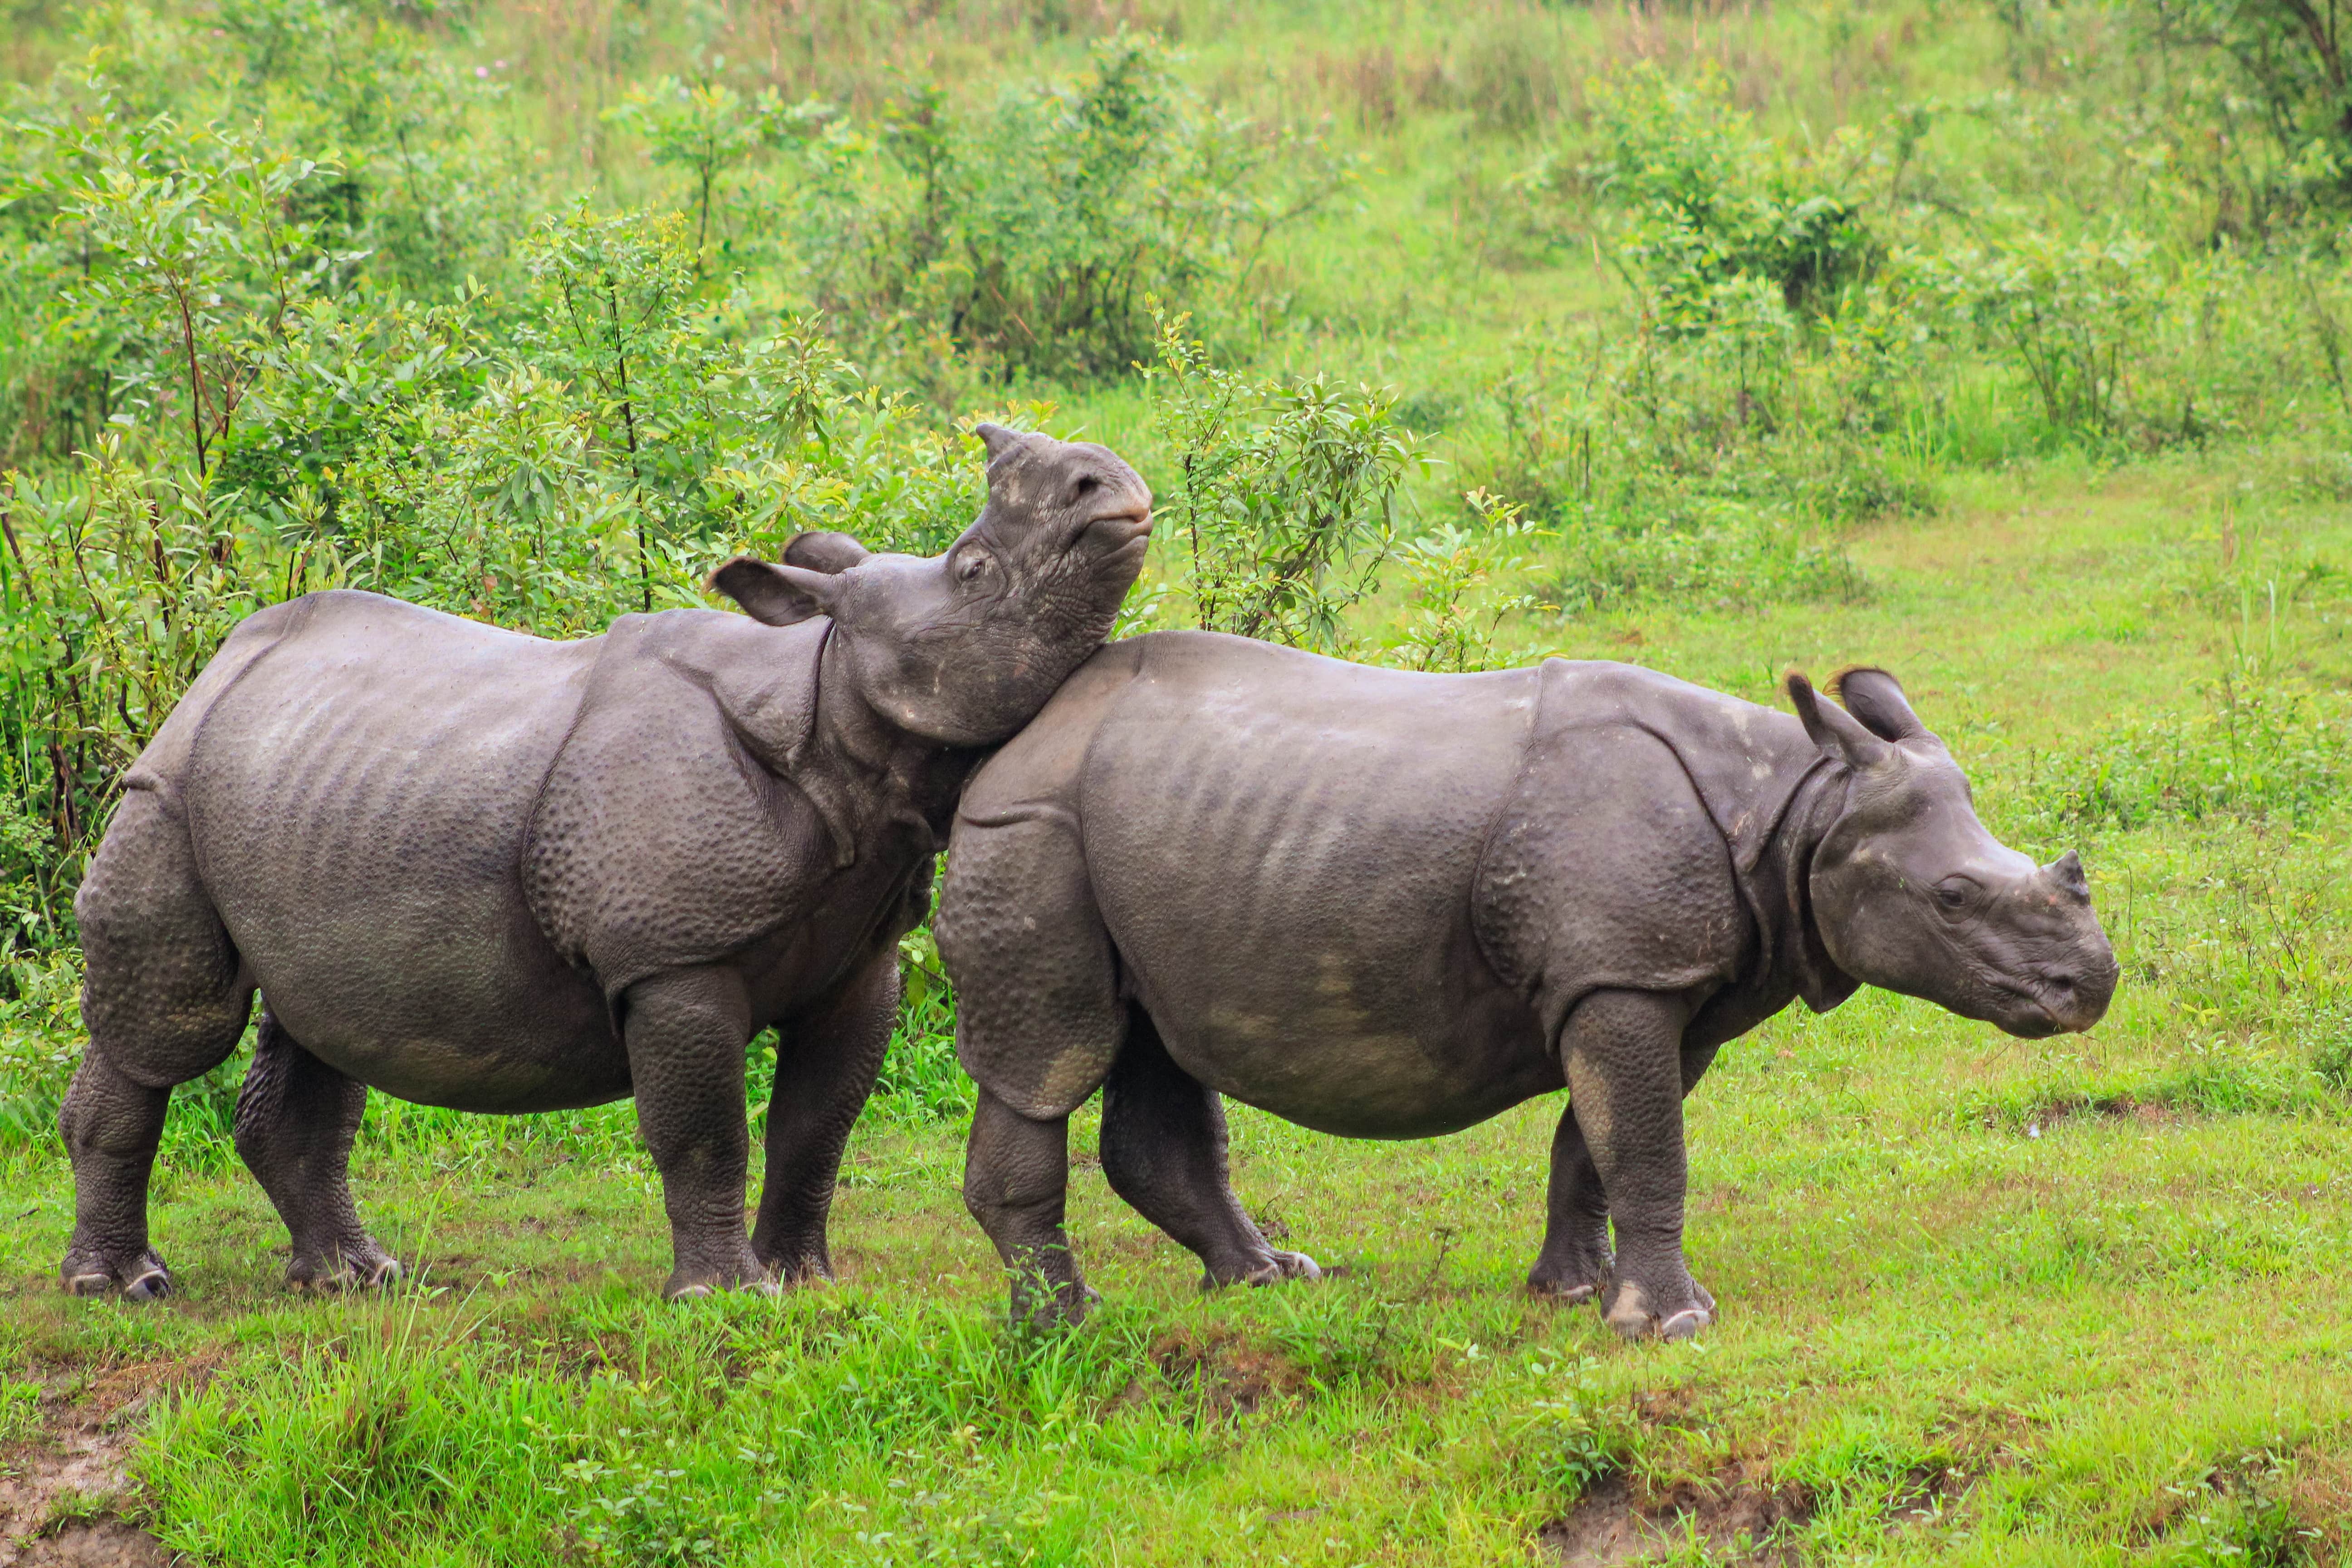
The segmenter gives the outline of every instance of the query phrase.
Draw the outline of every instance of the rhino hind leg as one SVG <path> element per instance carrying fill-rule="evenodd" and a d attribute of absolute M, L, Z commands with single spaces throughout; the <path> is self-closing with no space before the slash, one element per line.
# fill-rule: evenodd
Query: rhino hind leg
<path fill-rule="evenodd" d="M 60 1110 L 60 1129 L 74 1168 L 77 1222 L 59 1271 L 63 1289 L 80 1296 L 120 1291 L 131 1301 L 161 1299 L 173 1289 L 170 1271 L 149 1240 L 148 1186 L 172 1089 L 215 1067 L 234 1051 L 249 1018 L 254 990 L 224 927 L 197 878 L 186 826 L 152 787 L 129 790 L 76 900 L 85 956 L 82 1015 L 90 1040 Z"/>
<path fill-rule="evenodd" d="M 1713 1316 L 1713 1301 L 1691 1277 L 1682 1247 L 1687 1171 L 1682 1110 L 1685 1083 L 1683 1036 L 1692 1013 L 1680 995 L 1617 990 L 1593 993 L 1578 1003 L 1563 1031 L 1561 1051 L 1573 1107 L 1614 1226 L 1617 1250 L 1600 1296 L 1604 1321 L 1625 1338 L 1687 1338 L 1707 1326 Z"/>
<path fill-rule="evenodd" d="M 364 1113 L 367 1087 L 323 1063 L 292 1038 L 268 1008 L 266 997 L 252 1062 L 237 1099 L 234 1126 L 236 1147 L 288 1226 L 292 1245 L 286 1280 L 299 1289 L 387 1285 L 401 1277 L 401 1265 L 369 1235 L 359 1217 L 348 1180 L 348 1160 Z"/>
<path fill-rule="evenodd" d="M 717 968 L 698 968 L 661 973 L 629 987 L 623 1001 L 623 1027 L 641 1133 L 663 1185 L 665 1210 L 672 1229 L 675 1267 L 663 1292 L 670 1300 L 697 1298 L 736 1287 L 773 1289 L 766 1270 L 753 1253 L 744 1223 L 749 1138 L 744 1105 L 744 1057 L 751 1034 L 749 1001 L 740 979 Z"/>
<path fill-rule="evenodd" d="M 826 1005 L 804 1021 L 782 1030 L 777 1070 L 766 1127 L 767 1164 L 751 1245 L 759 1263 L 786 1285 L 834 1278 L 827 1235 L 830 1208 L 847 1138 L 877 1080 L 895 1024 L 900 987 L 895 943 L 887 942 Z"/>
<path fill-rule="evenodd" d="M 1136 1008 L 1126 1038 L 1104 1086 L 1100 1151 L 1103 1171 L 1114 1191 L 1148 1220 L 1198 1256 L 1205 1266 L 1204 1289 L 1236 1283 L 1265 1285 L 1293 1278 L 1319 1279 L 1320 1271 L 1311 1257 L 1272 1247 L 1239 1204 L 1229 1184 L 1227 1131 L 1222 1097 L 1183 1071 L 1171 1058 L 1147 1014 Z"/>

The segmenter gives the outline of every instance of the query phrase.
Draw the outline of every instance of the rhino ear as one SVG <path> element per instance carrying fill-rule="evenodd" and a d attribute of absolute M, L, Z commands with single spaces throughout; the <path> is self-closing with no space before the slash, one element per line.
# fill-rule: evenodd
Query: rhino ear
<path fill-rule="evenodd" d="M 770 626 L 783 626 L 830 613 L 843 588 L 837 576 L 789 564 L 770 563 L 749 556 L 737 556 L 712 572 L 708 585 L 734 601 L 753 618 Z"/>
<path fill-rule="evenodd" d="M 825 530 L 801 532 L 788 542 L 780 558 L 787 565 L 830 574 L 842 573 L 869 558 L 871 554 L 858 541 L 845 533 Z"/>
<path fill-rule="evenodd" d="M 1874 734 L 1885 741 L 1895 742 L 1935 738 L 1912 710 L 1897 680 L 1890 672 L 1873 667 L 1850 667 L 1831 676 L 1825 689 Z"/>
<path fill-rule="evenodd" d="M 1824 753 L 1859 771 L 1874 766 L 1887 755 L 1887 744 L 1844 710 L 1819 699 L 1806 676 L 1792 670 L 1784 679 L 1790 702 L 1811 741 Z"/>

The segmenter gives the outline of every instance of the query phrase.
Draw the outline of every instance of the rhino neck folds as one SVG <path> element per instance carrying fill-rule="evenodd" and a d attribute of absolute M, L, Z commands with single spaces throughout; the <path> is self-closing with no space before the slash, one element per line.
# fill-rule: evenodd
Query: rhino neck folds
<path fill-rule="evenodd" d="M 1751 868 L 1741 867 L 1741 891 L 1756 916 L 1764 950 L 1759 968 L 1765 984 L 1782 995 L 1790 988 L 1814 1013 L 1824 1013 L 1842 1004 L 1858 989 L 1861 982 L 1843 972 L 1831 957 L 1819 928 L 1811 889 L 1814 853 L 1844 810 L 1852 775 L 1822 760 L 1811 766 L 1790 795 L 1775 831 L 1768 837 Z"/>
<path fill-rule="evenodd" d="M 831 836 L 837 867 L 853 861 L 856 847 L 873 829 L 887 825 L 919 826 L 935 852 L 944 848 L 955 803 L 969 774 L 988 753 L 988 749 L 952 747 L 908 731 L 866 698 L 856 676 L 853 652 L 838 626 L 828 633 L 817 662 L 814 720 L 805 737 L 786 760 L 787 776 L 814 804 Z"/>

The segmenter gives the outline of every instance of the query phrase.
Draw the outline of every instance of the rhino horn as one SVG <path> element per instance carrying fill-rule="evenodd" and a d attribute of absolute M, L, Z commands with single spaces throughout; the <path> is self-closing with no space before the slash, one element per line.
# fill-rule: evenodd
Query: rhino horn
<path fill-rule="evenodd" d="M 2063 890 L 2080 900 L 2087 900 L 2090 894 L 2089 885 L 2077 852 L 2070 850 L 2042 868 L 2043 872 Z"/>

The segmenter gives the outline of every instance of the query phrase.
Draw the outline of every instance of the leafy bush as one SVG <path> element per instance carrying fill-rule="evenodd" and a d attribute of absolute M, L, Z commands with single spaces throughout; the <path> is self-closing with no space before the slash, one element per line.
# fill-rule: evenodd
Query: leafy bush
<path fill-rule="evenodd" d="M 1158 362 L 1150 373 L 1158 422 L 1178 479 L 1157 498 L 1160 525 L 1186 563 L 1189 594 L 1199 627 L 1335 651 L 1348 646 L 1340 617 L 1377 586 L 1377 574 L 1393 542 L 1401 486 L 1425 463 L 1414 437 L 1394 420 L 1394 392 L 1363 388 L 1351 395 L 1321 378 L 1255 381 L 1213 364 L 1203 343 L 1188 336 L 1186 318 L 1160 321 Z"/>
<path fill-rule="evenodd" d="M 2160 287 L 2148 242 L 2126 232 L 2104 238 L 2065 237 L 2032 230 L 1994 249 L 1965 252 L 1929 265 L 1950 300 L 2012 355 L 2038 395 L 2047 419 L 2056 428 L 2096 434 L 2113 430 L 2121 420 L 2127 380 L 2153 323 Z"/>
<path fill-rule="evenodd" d="M 2168 819 L 2196 821 L 2221 815 L 2295 821 L 2336 809 L 2352 772 L 2352 714 L 2339 696 L 2288 678 L 2231 674 L 2204 690 L 2202 707 L 2189 713 L 2132 720 L 2116 725 L 2073 756 L 2036 761 L 2024 789 L 2026 802 L 2052 824 L 2136 827 Z"/>
<path fill-rule="evenodd" d="M 1783 330 L 1759 286 L 1772 289 L 1784 311 L 1819 314 L 1834 308 L 1843 289 L 1867 270 L 1876 248 L 1847 173 L 1794 156 L 1781 144 L 1757 135 L 1751 117 L 1733 107 L 1723 76 L 1710 68 L 1679 82 L 1647 64 L 1596 86 L 1591 99 L 1600 149 L 1587 174 L 1603 199 L 1627 212 L 1631 225 L 1620 239 L 1621 251 L 1644 286 L 1662 331 L 1699 337 L 1728 323 L 1742 333 Z"/>
<path fill-rule="evenodd" d="M 925 360 L 946 351 L 1008 370 L 1072 378 L 1120 373 L 1150 355 L 1156 337 L 1149 300 L 1156 297 L 1224 308 L 1248 285 L 1270 235 L 1318 208 L 1349 175 L 1311 134 L 1259 135 L 1247 123 L 1201 112 L 1149 38 L 1124 33 L 1096 47 L 1089 70 L 1071 83 L 1008 90 L 987 112 L 960 116 L 937 88 L 893 100 L 871 127 L 837 117 L 804 142 L 790 202 L 812 302 L 850 327 L 851 349 L 921 384 L 937 373 Z"/>

